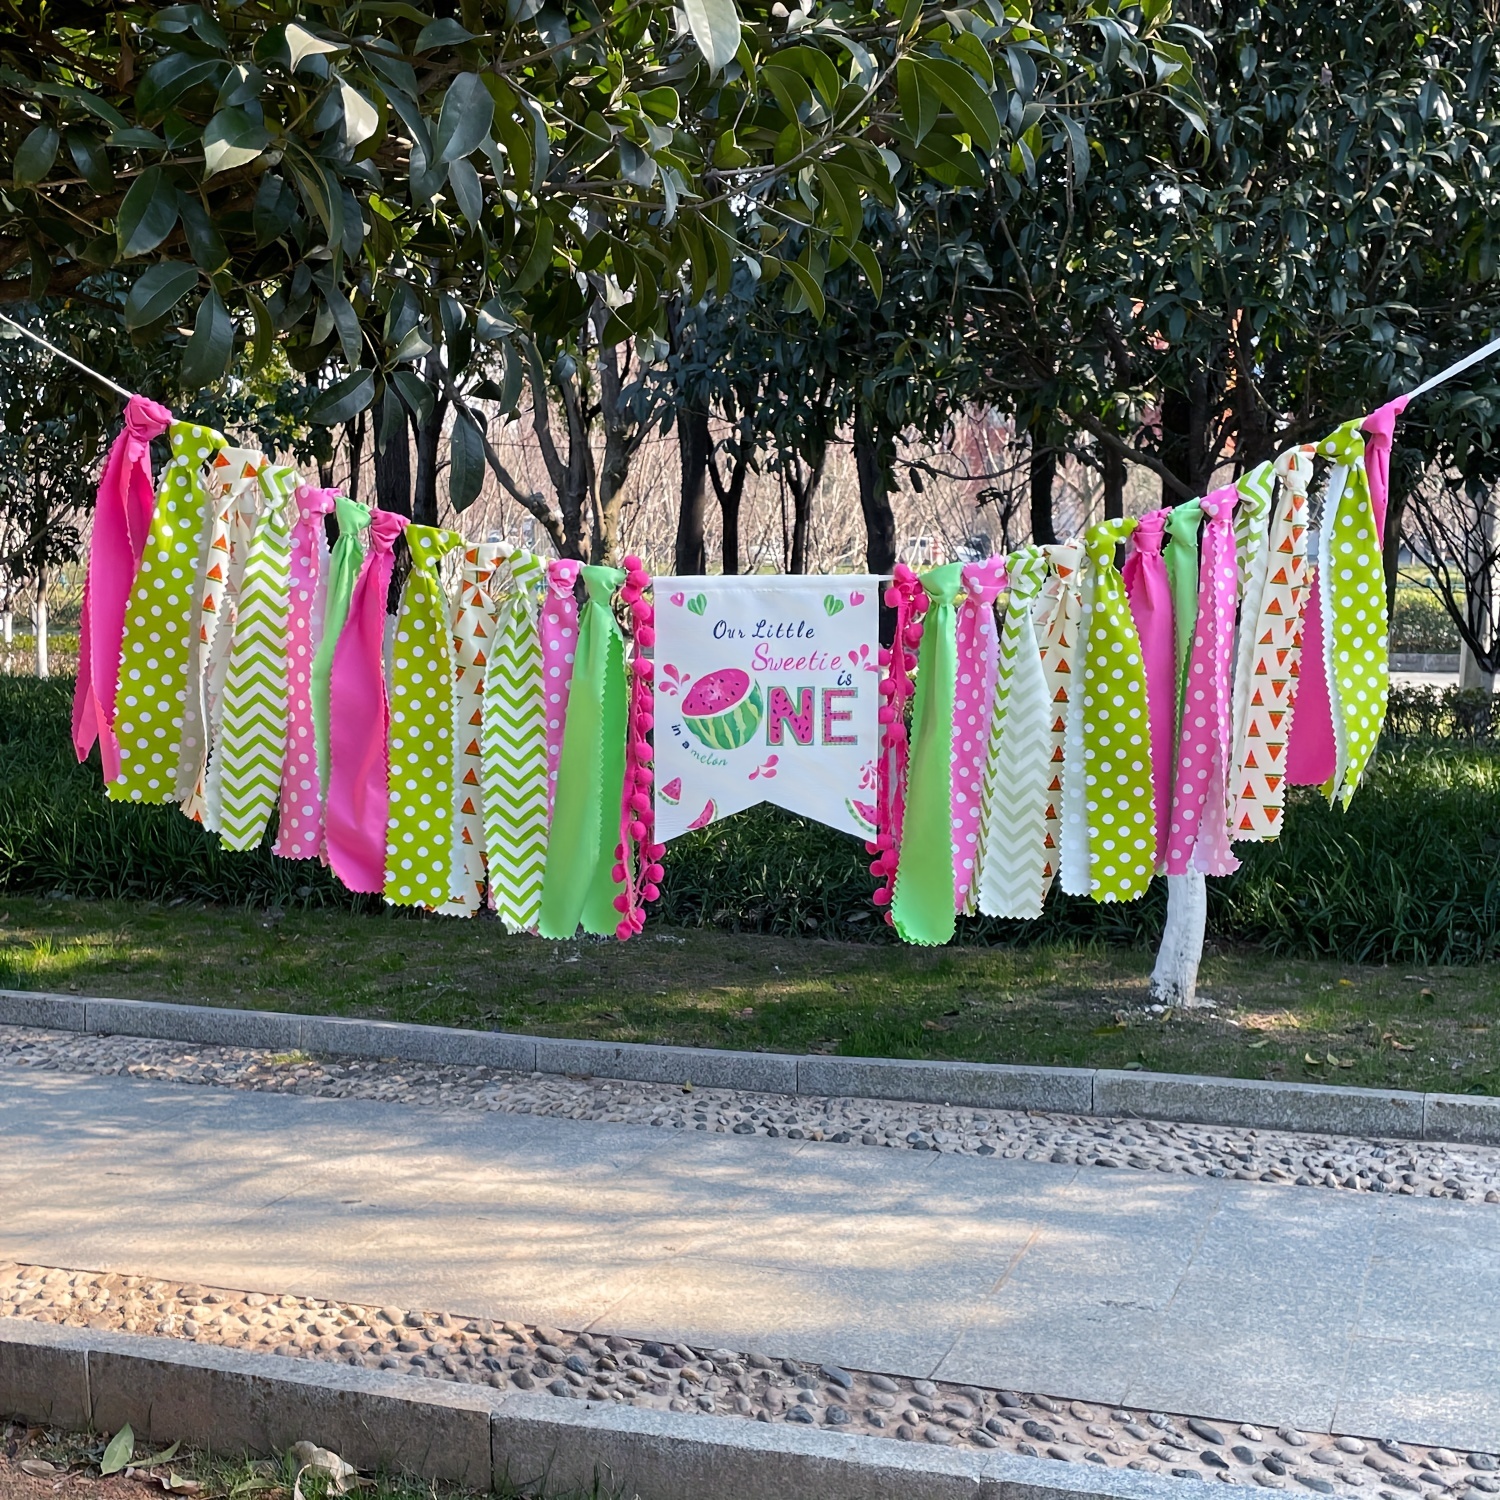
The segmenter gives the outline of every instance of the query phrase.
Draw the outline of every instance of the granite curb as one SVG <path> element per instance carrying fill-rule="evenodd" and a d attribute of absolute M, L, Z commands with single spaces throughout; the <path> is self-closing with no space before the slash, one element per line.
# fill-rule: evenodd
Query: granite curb
<path fill-rule="evenodd" d="M 146 1336 L 116 1334 L 0 1318 L 0 1414 L 53 1425 L 112 1432 L 127 1422 L 151 1444 L 178 1441 L 224 1453 L 274 1454 L 305 1438 L 333 1449 L 358 1468 L 393 1470 L 486 1492 L 502 1480 L 535 1495 L 619 1493 L 647 1500 L 965 1500 L 1178 1500 L 1182 1482 L 1130 1470 L 987 1453 L 966 1453 L 737 1418 L 680 1414 L 468 1386 Z"/>
<path fill-rule="evenodd" d="M 0 1024 L 35 1026 L 55 1030 L 408 1061 L 789 1094 L 861 1098 L 1167 1121 L 1307 1133 L 1500 1146 L 1500 1098 L 1112 1070 L 784 1054 L 561 1039 L 367 1020 L 0 990 Z"/>

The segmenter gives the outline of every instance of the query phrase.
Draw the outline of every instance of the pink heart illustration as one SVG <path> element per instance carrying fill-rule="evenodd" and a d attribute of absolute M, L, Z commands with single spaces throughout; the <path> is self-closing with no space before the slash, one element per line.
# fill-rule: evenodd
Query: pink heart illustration
<path fill-rule="evenodd" d="M 685 594 L 682 592 L 675 592 L 670 597 L 670 601 L 674 606 L 681 607 L 685 601 Z"/>
<path fill-rule="evenodd" d="M 856 607 L 863 603 L 865 597 L 862 592 L 856 591 L 852 591 L 849 597 L 849 601 L 851 605 Z"/>

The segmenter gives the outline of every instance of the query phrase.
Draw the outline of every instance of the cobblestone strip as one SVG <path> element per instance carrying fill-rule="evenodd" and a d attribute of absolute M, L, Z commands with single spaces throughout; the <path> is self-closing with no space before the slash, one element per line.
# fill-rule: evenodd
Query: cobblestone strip
<path fill-rule="evenodd" d="M 1188 1124 L 939 1106 L 879 1100 L 758 1093 L 455 1066 L 318 1058 L 301 1054 L 0 1026 L 0 1065 L 337 1098 L 369 1099 L 419 1107 L 500 1112 L 831 1143 L 1237 1179 L 1298 1186 L 1500 1203 L 1500 1148 L 1339 1137 Z"/>
<path fill-rule="evenodd" d="M 1078 1401 L 807 1364 L 754 1350 L 704 1349 L 390 1307 L 377 1309 L 305 1298 L 238 1292 L 145 1277 L 0 1263 L 0 1317 L 170 1337 L 287 1357 L 329 1361 L 444 1380 L 551 1393 L 554 1397 L 806 1424 L 884 1438 L 983 1449 L 1272 1489 L 1296 1487 L 1324 1495 L 1368 1494 L 1398 1500 L 1420 1493 L 1478 1500 L 1500 1493 L 1500 1465 L 1493 1453 L 1465 1453 L 1345 1435 L 1307 1435 L 1287 1425 L 1273 1431 L 1177 1414 L 1101 1408 Z"/>

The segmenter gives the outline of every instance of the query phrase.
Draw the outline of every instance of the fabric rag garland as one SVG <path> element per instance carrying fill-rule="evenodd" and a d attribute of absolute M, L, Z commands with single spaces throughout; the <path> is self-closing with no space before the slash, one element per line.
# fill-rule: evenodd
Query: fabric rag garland
<path fill-rule="evenodd" d="M 1131 536 L 1131 545 L 1121 575 L 1139 641 L 1146 681 L 1147 708 L 1153 776 L 1154 844 L 1158 866 L 1164 859 L 1170 825 L 1177 721 L 1177 661 L 1171 587 L 1163 553 L 1170 510 L 1161 507 L 1142 516 Z"/>
<path fill-rule="evenodd" d="M 989 745 L 989 726 L 993 717 L 998 667 L 998 638 L 994 606 L 1006 583 L 1005 560 L 994 556 L 986 561 L 965 564 L 962 575 L 964 595 L 956 623 L 957 672 L 954 702 L 952 776 L 952 820 L 955 848 L 955 908 L 959 913 L 971 909 L 974 884 L 978 875 L 979 843 Z"/>
<path fill-rule="evenodd" d="M 330 554 L 324 603 L 323 634 L 314 655 L 311 682 L 311 701 L 321 800 L 326 810 L 329 785 L 331 690 L 334 656 L 348 617 L 354 590 L 363 568 L 372 513 L 370 506 L 340 495 L 334 500 L 338 535 Z"/>
<path fill-rule="evenodd" d="M 1068 721 L 1074 692 L 1075 664 L 1083 611 L 1081 568 L 1083 549 L 1077 542 L 1050 545 L 1046 549 L 1049 575 L 1041 594 L 1036 613 L 1042 660 L 1049 701 L 1051 752 L 1043 847 L 1045 851 L 1042 892 L 1044 899 L 1058 873 L 1061 839 Z"/>

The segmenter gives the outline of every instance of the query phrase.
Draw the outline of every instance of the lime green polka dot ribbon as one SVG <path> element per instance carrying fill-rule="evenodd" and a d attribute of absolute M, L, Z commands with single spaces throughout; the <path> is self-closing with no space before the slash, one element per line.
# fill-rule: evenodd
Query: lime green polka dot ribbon
<path fill-rule="evenodd" d="M 217 783 L 220 841 L 227 850 L 246 851 L 259 846 L 279 797 L 287 721 L 287 625 L 290 602 L 291 530 L 294 518 L 291 500 L 298 473 L 290 466 L 265 466 L 258 477 L 263 506 L 250 547 L 236 618 L 224 691 L 222 731 L 210 772 Z"/>
<path fill-rule="evenodd" d="M 204 466 L 225 443 L 223 436 L 203 426 L 174 421 L 168 434 L 172 455 L 163 473 L 145 551 L 125 611 L 115 729 L 120 751 L 120 776 L 106 788 L 110 800 L 163 803 L 175 796 L 188 685 L 187 672 L 198 592 L 197 569 L 213 507 L 205 481 Z"/>
<path fill-rule="evenodd" d="M 558 939 L 574 937 L 581 922 L 591 935 L 614 935 L 621 915 L 612 904 L 625 885 L 614 880 L 625 769 L 625 739 L 628 704 L 623 637 L 611 605 L 613 593 L 625 582 L 625 572 L 611 567 L 589 566 L 580 569 L 588 595 L 580 614 L 578 639 L 562 742 L 537 929 L 543 936 Z"/>
<path fill-rule="evenodd" d="M 1343 425 L 1319 445 L 1319 455 L 1332 460 L 1319 539 L 1319 574 L 1323 581 L 1327 625 L 1324 631 L 1324 658 L 1330 693 L 1336 752 L 1335 774 L 1327 790 L 1331 800 L 1341 797 L 1346 808 L 1376 747 L 1385 716 L 1389 689 L 1388 627 L 1382 558 L 1365 465 L 1365 443 L 1359 418 Z"/>
<path fill-rule="evenodd" d="M 454 676 L 445 597 L 439 572 L 443 556 L 464 544 L 460 533 L 423 525 L 409 525 L 404 532 L 413 559 L 396 619 L 391 662 L 387 846 L 384 896 L 389 905 L 440 907 L 449 901 L 452 866 L 451 813 L 452 801 Z"/>
<path fill-rule="evenodd" d="M 957 665 L 955 601 L 962 587 L 962 564 L 954 563 L 929 570 L 920 579 L 929 601 L 920 644 L 913 715 L 912 747 L 898 869 L 891 905 L 893 925 L 905 942 L 940 946 L 953 936 L 956 925 L 951 799 L 953 710 Z"/>
<path fill-rule="evenodd" d="M 1145 671 L 1136 627 L 1115 561 L 1115 549 L 1133 533 L 1137 522 L 1128 518 L 1105 521 L 1090 528 L 1084 537 L 1091 570 L 1091 598 L 1088 629 L 1083 652 L 1083 762 L 1091 896 L 1098 902 L 1133 900 L 1146 893 L 1156 864 L 1155 816 Z"/>

